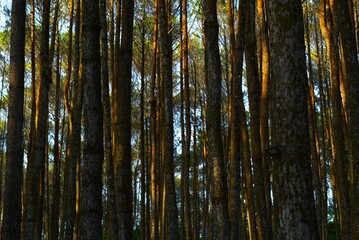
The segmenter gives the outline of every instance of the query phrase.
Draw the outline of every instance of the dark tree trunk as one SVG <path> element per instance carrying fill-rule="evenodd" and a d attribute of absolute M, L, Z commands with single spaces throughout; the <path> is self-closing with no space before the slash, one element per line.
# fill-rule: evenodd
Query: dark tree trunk
<path fill-rule="evenodd" d="M 168 13 L 169 6 L 166 0 L 159 0 L 159 34 L 160 32 L 159 41 L 161 52 L 162 79 L 163 83 L 163 131 L 162 143 L 163 151 L 164 181 L 165 191 L 164 193 L 165 205 L 162 206 L 167 210 L 161 214 L 165 215 L 167 222 L 166 230 L 168 239 L 178 239 L 179 234 L 178 223 L 178 213 L 176 197 L 174 173 L 174 155 L 173 136 L 174 132 L 173 125 L 173 98 L 172 59 L 172 39 L 171 32 L 169 28 L 170 15 Z M 166 226 L 165 222 L 163 220 L 163 227 Z"/>
<path fill-rule="evenodd" d="M 300 1 L 293 1 L 285 3 L 279 0 L 271 0 L 268 7 L 269 13 L 270 51 L 271 65 L 271 87 L 273 91 L 273 133 L 273 143 L 282 145 L 281 152 L 272 157 L 273 165 L 273 184 L 276 189 L 280 190 L 280 194 L 276 191 L 274 197 L 277 207 L 276 217 L 279 221 L 276 230 L 276 239 L 319 239 L 318 231 L 316 222 L 313 190 L 311 176 L 309 138 L 308 113 L 307 109 L 308 89 L 307 85 L 305 51 L 302 5 Z"/>
<path fill-rule="evenodd" d="M 22 0 L 12 0 L 12 11 L 11 15 L 12 19 L 11 28 L 12 29 L 10 42 L 11 46 L 10 53 L 10 73 L 8 111 L 8 125 L 7 129 L 6 150 L 5 182 L 1 230 L 1 239 L 7 240 L 20 239 L 21 233 L 21 193 L 22 185 L 23 163 L 23 127 L 24 117 L 23 113 L 24 105 L 24 81 L 25 59 L 25 35 L 26 1 Z"/>
<path fill-rule="evenodd" d="M 134 2 L 130 0 L 124 0 L 122 6 L 122 23 L 121 46 L 120 45 L 116 56 L 118 65 L 118 74 L 113 85 L 114 105 L 113 125 L 114 141 L 114 147 L 113 152 L 116 169 L 116 176 L 115 176 L 117 208 L 118 213 L 119 235 L 119 239 L 131 239 L 132 237 L 133 212 L 132 207 L 132 200 L 133 196 L 132 191 L 131 147 L 131 101 L 132 53 L 133 26 L 134 6 Z M 121 37 L 118 33 L 117 38 Z"/>
<path fill-rule="evenodd" d="M 82 3 L 82 60 L 83 69 L 82 76 L 84 80 L 84 137 L 83 160 L 81 167 L 81 185 L 80 210 L 79 233 L 81 239 L 102 239 L 102 165 L 104 156 L 103 147 L 103 118 L 101 94 L 101 75 L 100 42 L 100 29 L 99 0 L 84 0 Z"/>

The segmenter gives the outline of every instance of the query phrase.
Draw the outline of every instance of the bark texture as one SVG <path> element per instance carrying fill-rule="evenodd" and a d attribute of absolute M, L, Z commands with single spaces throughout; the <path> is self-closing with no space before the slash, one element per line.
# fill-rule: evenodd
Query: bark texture
<path fill-rule="evenodd" d="M 167 12 L 169 8 L 168 4 L 166 0 L 160 0 L 159 3 L 159 41 L 161 52 L 162 75 L 163 87 L 163 101 L 164 99 L 163 108 L 163 140 L 162 145 L 163 149 L 164 173 L 164 183 L 165 189 L 164 196 L 166 212 L 167 227 L 168 239 L 178 239 L 179 234 L 178 223 L 178 211 L 177 206 L 174 175 L 174 155 L 173 136 L 174 132 L 173 125 L 173 90 L 172 67 L 172 39 L 171 32 L 169 29 L 169 21 L 170 17 Z"/>
<path fill-rule="evenodd" d="M 12 0 L 12 7 L 11 40 L 10 59 L 10 75 L 8 109 L 8 121 L 6 147 L 5 185 L 4 194 L 1 230 L 0 238 L 5 240 L 20 239 L 21 231 L 21 192 L 23 168 L 23 128 L 24 116 L 23 112 L 24 106 L 24 80 L 25 58 L 25 34 L 26 0 Z"/>
<path fill-rule="evenodd" d="M 218 41 L 218 34 L 217 5 L 217 0 L 203 0 L 204 16 L 204 32 L 206 40 L 205 48 L 205 52 L 207 59 L 208 82 L 207 85 L 207 116 L 206 120 L 207 124 L 208 142 L 208 160 L 210 171 L 210 177 L 212 180 L 210 195 L 212 207 L 212 214 L 211 227 L 214 231 L 210 237 L 212 239 L 221 239 L 219 240 L 229 239 L 230 233 L 227 193 L 227 181 L 226 174 L 224 170 L 224 164 L 223 149 L 221 131 L 221 66 Z"/>
<path fill-rule="evenodd" d="M 100 29 L 99 4 L 99 0 L 84 0 L 82 3 L 82 60 L 83 70 L 82 75 L 84 82 L 84 137 L 83 160 L 81 167 L 81 185 L 80 189 L 81 193 L 80 204 L 80 239 L 102 239 L 102 165 L 104 156 L 103 145 L 103 118 L 101 94 L 101 75 L 100 42 Z"/>
<path fill-rule="evenodd" d="M 271 81 L 273 92 L 273 142 L 283 146 L 280 154 L 272 157 L 274 170 L 273 177 L 275 188 L 280 190 L 280 194 L 273 196 L 277 206 L 278 227 L 276 231 L 276 239 L 319 239 L 317 228 L 315 213 L 313 190 L 311 176 L 309 138 L 309 132 L 307 104 L 308 95 L 306 70 L 303 17 L 301 1 L 293 1 L 271 0 L 269 4 L 270 43 L 271 73 Z"/>
<path fill-rule="evenodd" d="M 119 239 L 132 239 L 132 226 L 133 222 L 132 217 L 133 212 L 132 205 L 133 194 L 132 193 L 132 180 L 131 157 L 131 99 L 132 55 L 133 23 L 134 5 L 134 1 L 130 0 L 123 0 L 122 7 L 122 28 L 121 45 L 116 57 L 117 59 L 118 74 L 114 83 L 114 112 L 113 119 L 114 159 L 116 167 L 115 174 L 116 195 L 118 216 L 119 232 Z M 116 36 L 120 39 L 120 34 Z"/>

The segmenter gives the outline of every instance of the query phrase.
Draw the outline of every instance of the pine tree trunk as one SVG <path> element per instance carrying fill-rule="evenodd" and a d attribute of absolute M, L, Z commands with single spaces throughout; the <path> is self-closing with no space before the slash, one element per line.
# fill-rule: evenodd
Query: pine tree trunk
<path fill-rule="evenodd" d="M 22 185 L 23 163 L 23 127 L 24 117 L 23 113 L 24 105 L 24 81 L 25 59 L 25 29 L 26 7 L 26 1 L 18 0 L 12 0 L 12 9 L 11 38 L 10 42 L 11 46 L 10 53 L 10 77 L 9 88 L 8 111 L 8 120 L 6 144 L 6 156 L 5 177 L 4 198 L 2 208 L 2 214 L 1 233 L 0 238 L 5 240 L 20 239 L 21 233 L 21 193 Z"/>
<path fill-rule="evenodd" d="M 50 8 L 50 1 L 46 0 L 43 4 L 42 26 L 40 48 L 40 77 L 37 91 L 36 108 L 36 118 L 33 143 L 28 163 L 25 192 L 23 224 L 23 239 L 33 239 L 41 235 L 41 229 L 36 228 L 42 221 L 42 215 L 38 214 L 41 209 L 42 196 L 41 193 L 41 183 L 42 175 L 45 164 L 45 158 L 47 134 L 47 127 L 49 107 L 49 91 L 51 80 L 51 65 L 49 49 L 49 30 Z"/>
<path fill-rule="evenodd" d="M 132 54 L 133 25 L 134 3 L 133 1 L 125 0 L 122 5 L 122 22 L 121 45 L 120 47 L 116 46 L 118 50 L 116 54 L 118 74 L 113 85 L 114 106 L 113 111 L 113 123 L 114 145 L 113 152 L 116 168 L 115 172 L 116 195 L 118 216 L 119 232 L 119 239 L 132 239 L 132 229 L 133 218 L 132 200 L 133 196 L 132 189 L 131 149 L 131 100 Z M 117 40 L 121 36 L 117 33 Z"/>
<path fill-rule="evenodd" d="M 101 75 L 100 42 L 100 29 L 99 0 L 84 0 L 82 4 L 82 67 L 83 65 L 82 77 L 84 81 L 84 136 L 83 161 L 81 167 L 81 185 L 79 233 L 81 239 L 102 239 L 102 165 L 104 156 L 103 147 L 103 118 L 101 94 Z"/>
<path fill-rule="evenodd" d="M 174 131 L 173 126 L 173 98 L 172 59 L 172 40 L 171 31 L 169 31 L 169 25 L 170 17 L 167 12 L 170 5 L 164 0 L 160 0 L 158 5 L 159 9 L 159 34 L 160 32 L 159 42 L 161 50 L 161 62 L 162 70 L 163 92 L 163 135 L 162 140 L 164 176 L 164 180 L 165 190 L 163 199 L 165 199 L 165 204 L 162 206 L 166 208 L 166 216 L 163 220 L 162 224 L 166 227 L 164 219 L 166 218 L 167 226 L 164 232 L 167 232 L 168 239 L 178 239 L 179 234 L 178 227 L 178 217 L 174 175 L 174 157 L 173 135 Z"/>
<path fill-rule="evenodd" d="M 277 213 L 278 225 L 276 231 L 276 239 L 319 239 L 318 231 L 316 223 L 315 210 L 310 163 L 309 133 L 307 104 L 308 94 L 305 53 L 303 18 L 301 1 L 284 2 L 279 0 L 270 0 L 268 5 L 270 30 L 271 87 L 273 91 L 273 116 L 272 120 L 273 126 L 273 143 L 282 145 L 280 153 L 272 157 L 273 165 L 273 183 L 275 188 L 281 192 L 275 191 L 274 199 L 277 205 Z"/>
<path fill-rule="evenodd" d="M 334 157 L 334 167 L 335 173 L 334 178 L 336 182 L 337 186 L 338 207 L 339 211 L 340 231 L 341 238 L 345 239 L 349 239 L 350 233 L 350 229 L 349 184 L 347 180 L 347 166 L 345 150 L 344 124 L 342 107 L 342 98 L 340 90 L 340 80 L 339 57 L 338 35 L 338 31 L 335 21 L 334 23 L 333 9 L 327 5 L 329 3 L 324 0 L 321 0 L 319 8 L 320 26 L 327 45 L 327 52 L 330 69 L 330 80 L 331 84 L 330 89 L 330 95 L 332 106 L 332 115 L 333 113 L 332 122 L 333 144 L 332 153 Z"/>
<path fill-rule="evenodd" d="M 230 121 L 231 125 L 230 130 L 230 163 L 229 168 L 230 174 L 229 179 L 230 183 L 229 187 L 229 214 L 231 226 L 231 232 L 230 236 L 232 240 L 240 238 L 243 238 L 243 230 L 242 232 L 243 221 L 241 213 L 243 206 L 243 198 L 241 198 L 241 189 L 242 185 L 241 170 L 241 151 L 239 142 L 241 141 L 241 131 L 239 123 L 240 121 L 240 93 L 241 89 L 240 85 L 242 77 L 243 65 L 244 43 L 245 18 L 246 8 L 246 1 L 242 1 L 238 3 L 237 23 L 237 27 L 235 35 L 235 40 L 231 44 L 234 49 L 233 66 L 233 79 L 231 85 L 231 108 Z"/>
<path fill-rule="evenodd" d="M 76 0 L 75 32 L 74 54 L 73 79 L 73 100 L 71 105 L 69 102 L 67 108 L 69 116 L 69 143 L 67 146 L 67 188 L 65 199 L 66 197 L 66 207 L 65 209 L 66 213 L 65 221 L 64 238 L 69 240 L 73 239 L 76 217 L 76 202 L 79 200 L 76 197 L 76 182 L 77 176 L 76 171 L 77 165 L 80 161 L 81 145 L 81 123 L 83 104 L 83 80 L 82 76 L 79 76 L 80 72 L 80 0 Z M 66 80 L 66 84 L 69 84 L 72 74 L 72 46 L 69 45 L 68 60 L 68 75 Z M 70 94 L 65 84 L 65 95 Z M 72 27 L 70 24 L 70 35 L 72 40 Z M 65 102 L 68 102 L 67 97 L 65 97 Z"/>
<path fill-rule="evenodd" d="M 103 124 L 104 122 L 104 144 L 105 168 L 107 191 L 107 217 L 106 232 L 109 239 L 114 240 L 118 240 L 118 223 L 116 205 L 115 185 L 114 178 L 114 168 L 112 152 L 112 146 L 111 109 L 109 87 L 109 79 L 108 56 L 107 22 L 106 17 L 106 12 L 107 0 L 100 0 L 100 13 L 101 35 L 101 68 L 102 90 L 103 107 L 104 115 Z"/>
<path fill-rule="evenodd" d="M 358 58 L 356 44 L 356 39 L 354 31 L 354 25 L 351 20 L 353 16 L 352 12 L 349 11 L 349 2 L 352 4 L 353 1 L 335 1 L 335 12 L 339 30 L 342 58 L 342 68 L 344 80 L 347 85 L 347 101 L 349 141 L 348 151 L 349 159 L 350 196 L 351 231 L 350 235 L 350 239 L 354 240 L 359 238 L 359 204 L 358 200 L 359 196 L 359 97 L 359 71 Z"/>
<path fill-rule="evenodd" d="M 213 233 L 210 239 L 229 239 L 230 233 L 228 209 L 227 182 L 226 174 L 224 168 L 224 164 L 223 149 L 221 131 L 221 65 L 219 52 L 218 39 L 217 0 L 207 0 L 203 2 L 204 14 L 204 32 L 206 40 L 205 51 L 207 58 L 208 83 L 207 86 L 207 114 L 206 118 L 208 138 L 208 158 L 210 173 L 210 177 L 212 180 L 210 195 L 212 207 L 212 219 L 210 228 L 213 228 Z"/>

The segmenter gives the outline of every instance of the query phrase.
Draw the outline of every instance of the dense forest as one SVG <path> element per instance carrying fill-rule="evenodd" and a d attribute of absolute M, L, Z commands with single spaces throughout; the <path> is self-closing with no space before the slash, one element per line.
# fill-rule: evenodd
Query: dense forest
<path fill-rule="evenodd" d="M 1 240 L 80 239 L 94 240 L 141 239 L 166 239 L 335 240 L 359 240 L 359 0 L 62 0 L 13 0 L 1 10 L 0 47 L 0 214 Z"/>

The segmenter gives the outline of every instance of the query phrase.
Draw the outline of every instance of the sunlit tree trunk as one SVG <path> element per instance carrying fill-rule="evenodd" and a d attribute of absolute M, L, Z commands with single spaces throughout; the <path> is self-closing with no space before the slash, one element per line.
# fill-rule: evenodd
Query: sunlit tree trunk
<path fill-rule="evenodd" d="M 157 101 L 155 93 L 156 85 L 156 80 L 157 58 L 157 53 L 158 23 L 158 0 L 154 0 L 154 19 L 153 42 L 153 47 L 152 70 L 151 76 L 150 97 L 150 125 L 151 153 L 151 216 L 151 240 L 159 239 L 159 235 L 158 228 L 159 224 L 158 219 L 158 206 L 157 183 L 158 185 L 157 178 L 158 159 L 157 156 L 157 138 L 156 131 L 157 127 L 156 112 L 156 101 Z"/>
<path fill-rule="evenodd" d="M 263 178 L 262 153 L 260 130 L 261 96 L 261 85 L 259 77 L 257 59 L 256 53 L 257 53 L 255 25 L 255 1 L 251 0 L 248 0 L 247 6 L 245 51 L 246 55 L 247 77 L 248 95 L 249 99 L 250 115 L 251 148 L 252 149 L 251 153 L 253 165 L 254 187 L 257 221 L 257 229 L 258 239 L 270 239 L 270 233 L 268 225 L 268 221 L 265 194 L 265 188 Z"/>
<path fill-rule="evenodd" d="M 47 132 L 47 127 L 49 107 L 49 91 L 51 80 L 51 66 L 49 48 L 49 31 L 50 9 L 50 1 L 45 0 L 43 3 L 42 23 L 40 49 L 40 77 L 37 91 L 36 108 L 36 117 L 33 144 L 29 158 L 26 179 L 23 222 L 23 239 L 35 239 L 40 236 L 42 229 L 36 228 L 36 226 L 42 226 L 42 214 L 38 214 L 42 207 L 41 180 L 45 163 Z"/>
<path fill-rule="evenodd" d="M 265 150 L 269 145 L 269 126 L 268 122 L 269 114 L 269 106 L 268 102 L 269 96 L 269 82 L 270 78 L 269 73 L 269 45 L 268 32 L 267 13 L 266 15 L 267 7 L 267 0 L 257 0 L 257 7 L 258 23 L 260 30 L 259 36 L 260 42 L 259 48 L 261 53 L 259 57 L 259 76 L 261 85 L 260 110 L 260 132 L 262 152 L 263 178 L 265 197 L 266 210 L 268 234 L 267 235 L 267 239 L 272 239 L 272 219 L 271 215 L 272 213 L 271 209 L 272 205 L 271 193 L 270 176 L 270 172 L 271 164 L 270 157 L 266 154 Z"/>
<path fill-rule="evenodd" d="M 241 87 L 240 85 L 242 77 L 243 65 L 244 41 L 245 21 L 246 5 L 246 1 L 241 1 L 238 3 L 237 24 L 236 32 L 232 31 L 235 36 L 231 37 L 231 48 L 233 48 L 233 78 L 231 84 L 231 104 L 230 125 L 231 123 L 230 132 L 230 145 L 229 180 L 229 215 L 231 226 L 231 231 L 230 235 L 231 239 L 238 239 L 238 237 L 243 238 L 243 228 L 242 210 L 243 196 L 241 199 L 241 189 L 242 185 L 241 170 L 241 151 L 239 142 L 241 138 L 240 120 L 240 95 Z M 231 20 L 230 28 L 234 28 L 233 23 L 233 16 L 228 16 Z M 233 42 L 233 37 L 235 38 Z"/>
<path fill-rule="evenodd" d="M 354 240 L 359 238 L 359 200 L 358 202 L 359 194 L 359 97 L 359 70 L 358 59 L 354 29 L 354 25 L 352 21 L 353 16 L 352 5 L 352 0 L 348 1 L 335 1 L 335 17 L 338 24 L 338 27 L 340 39 L 340 48 L 342 55 L 342 68 L 344 81 L 346 82 L 347 102 L 348 120 L 349 144 L 348 148 L 350 188 L 350 203 L 351 225 L 350 239 Z"/>
<path fill-rule="evenodd" d="M 316 213 L 318 227 L 318 231 L 321 237 L 322 231 L 321 232 L 322 224 L 322 200 L 321 181 L 320 176 L 321 172 L 319 150 L 319 144 L 317 128 L 315 99 L 313 69 L 311 52 L 310 29 L 310 24 L 309 20 L 311 19 L 308 3 L 306 3 L 305 34 L 306 43 L 308 58 L 308 83 L 309 87 L 308 110 L 309 121 L 310 137 L 310 143 L 311 157 L 312 167 L 313 187 L 315 195 Z"/>
<path fill-rule="evenodd" d="M 350 221 L 349 184 L 347 178 L 347 165 L 345 150 L 345 142 L 343 117 L 342 98 L 340 90 L 340 80 L 339 57 L 338 34 L 338 27 L 333 14 L 333 5 L 330 4 L 328 0 L 320 0 L 319 13 L 320 25 L 322 33 L 326 42 L 327 52 L 330 70 L 330 80 L 331 84 L 330 89 L 330 95 L 332 106 L 332 115 L 333 113 L 332 121 L 333 143 L 332 151 L 334 158 L 334 167 L 335 173 L 334 178 L 337 185 L 337 195 L 338 199 L 340 234 L 342 239 L 349 239 L 350 233 Z"/>

